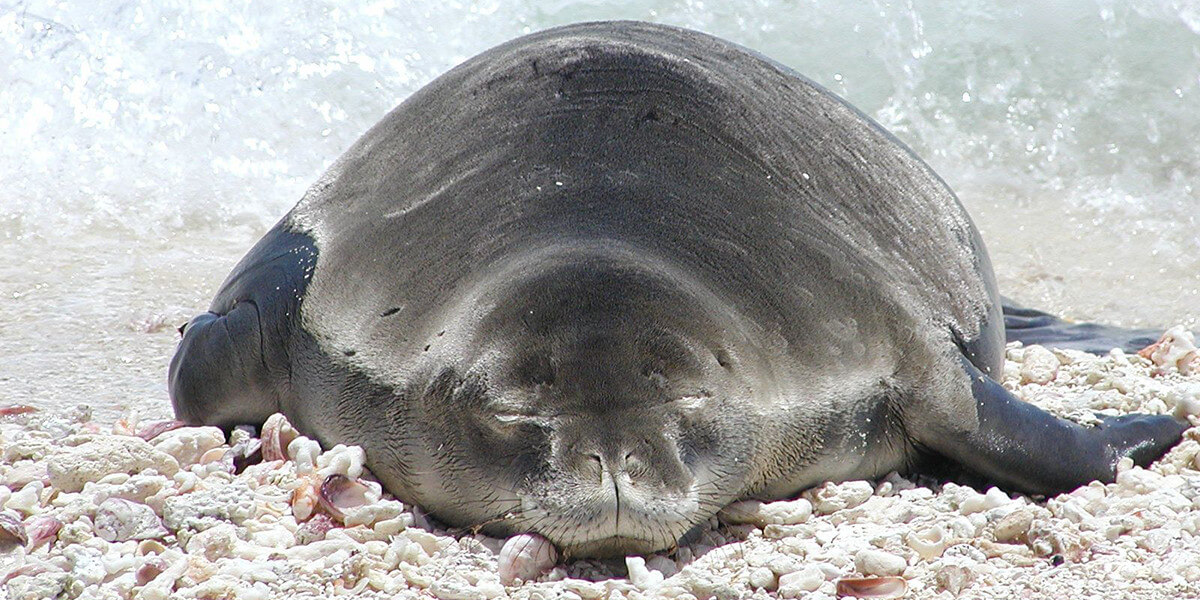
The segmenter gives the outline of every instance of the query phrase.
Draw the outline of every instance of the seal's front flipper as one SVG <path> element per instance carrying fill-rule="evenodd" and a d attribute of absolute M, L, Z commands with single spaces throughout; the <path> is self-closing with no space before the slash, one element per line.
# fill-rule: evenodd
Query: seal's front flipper
<path fill-rule="evenodd" d="M 290 230 L 285 219 L 268 232 L 231 272 L 207 312 L 192 319 L 182 330 L 183 337 L 170 364 L 169 390 L 176 417 L 190 424 L 217 425 L 227 429 L 240 424 L 260 425 L 273 413 L 279 411 L 290 375 L 289 338 L 299 319 L 299 307 L 318 255 L 311 236 Z"/>
<path fill-rule="evenodd" d="M 277 402 L 269 402 L 274 396 L 267 385 L 269 378 L 262 355 L 262 338 L 257 305 L 248 301 L 237 304 L 225 315 L 208 312 L 193 318 L 183 329 L 183 338 L 171 362 L 169 373 L 169 390 L 176 417 L 189 424 L 217 425 L 228 428 L 241 424 L 259 424 L 276 411 Z"/>
<path fill-rule="evenodd" d="M 1003 312 L 1007 342 L 1019 341 L 1026 345 L 1038 344 L 1050 347 L 1080 350 L 1095 354 L 1106 354 L 1113 348 L 1119 348 L 1129 353 L 1134 353 L 1157 341 L 1164 330 L 1157 329 L 1129 329 L 1090 323 L 1071 323 L 1045 312 L 1017 306 L 1007 299 L 1003 299 Z"/>
<path fill-rule="evenodd" d="M 922 445 L 1005 487 L 1025 492 L 1046 495 L 1068 491 L 1094 480 L 1113 482 L 1117 462 L 1126 455 L 1141 467 L 1157 459 L 1178 441 L 1188 425 L 1166 415 L 1134 414 L 1109 418 L 1097 427 L 1087 427 L 1055 417 L 1019 399 L 963 358 L 961 364 L 969 379 L 977 418 L 974 423 L 952 423 L 953 419 L 936 424 L 931 432 L 916 440 Z"/>

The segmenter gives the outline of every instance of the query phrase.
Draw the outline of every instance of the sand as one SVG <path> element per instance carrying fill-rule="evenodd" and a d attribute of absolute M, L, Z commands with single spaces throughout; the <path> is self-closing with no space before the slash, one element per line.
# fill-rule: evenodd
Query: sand
<path fill-rule="evenodd" d="M 560 564 L 529 582 L 502 585 L 496 562 L 504 540 L 441 528 L 418 509 L 389 498 L 363 469 L 362 450 L 340 446 L 324 450 L 304 437 L 267 440 L 262 449 L 269 460 L 242 468 L 241 458 L 259 443 L 243 430 L 227 441 L 215 428 L 168 428 L 130 415 L 116 422 L 94 422 L 87 406 L 56 412 L 40 411 L 0 416 L 0 574 L 0 596 L 13 600 L 43 598 L 439 598 L 446 599 L 537 598 L 722 598 L 767 597 L 831 599 L 857 578 L 881 578 L 893 598 L 1200 598 L 1200 429 L 1192 428 L 1181 443 L 1148 469 L 1123 464 L 1115 484 L 1094 483 L 1048 500 L 893 474 L 880 480 L 826 484 L 785 503 L 742 502 L 727 508 L 699 538 L 669 554 Z M 1019 396 L 1057 414 L 1087 422 L 1094 413 L 1169 412 L 1200 403 L 1200 378 L 1181 353 L 1159 352 L 1153 359 L 1116 352 L 1103 356 L 1010 345 L 1004 383 Z M 319 490 L 323 481 L 341 485 L 333 505 L 321 506 Z"/>

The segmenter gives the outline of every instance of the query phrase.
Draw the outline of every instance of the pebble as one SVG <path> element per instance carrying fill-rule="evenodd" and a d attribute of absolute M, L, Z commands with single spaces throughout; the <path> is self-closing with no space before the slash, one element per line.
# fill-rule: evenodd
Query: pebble
<path fill-rule="evenodd" d="M 959 510 L 962 514 L 967 515 L 988 510 L 1002 506 L 1011 502 L 1011 498 L 1003 491 L 995 487 L 990 487 L 984 495 L 973 493 L 962 501 L 960 505 Z"/>
<path fill-rule="evenodd" d="M 4 504 L 4 508 L 10 510 L 19 511 L 27 515 L 31 515 L 35 513 L 39 510 L 41 496 L 44 489 L 44 484 L 40 481 L 33 481 L 26 484 L 18 491 L 11 494 Z"/>
<path fill-rule="evenodd" d="M 907 566 L 907 562 L 904 558 L 882 550 L 867 548 L 856 553 L 854 560 L 856 568 L 864 574 L 880 576 L 887 575 L 900 575 Z"/>
<path fill-rule="evenodd" d="M 810 500 L 815 511 L 820 514 L 824 515 L 855 507 L 863 503 L 874 494 L 874 486 L 868 481 L 849 481 L 848 482 L 836 483 L 829 482 L 803 493 L 805 498 Z"/>
<path fill-rule="evenodd" d="M 179 463 L 174 457 L 156 449 L 144 440 L 136 437 L 115 435 L 97 438 L 73 447 L 66 447 L 51 455 L 46 460 L 50 485 L 59 491 L 74 492 L 82 490 L 86 482 L 99 480 L 110 473 L 121 473 L 134 474 L 150 469 L 169 477 L 179 471 Z"/>
<path fill-rule="evenodd" d="M 816 591 L 826 580 L 824 572 L 818 567 L 814 565 L 809 565 L 798 571 L 778 576 L 778 592 L 780 597 L 787 598 L 799 598 L 810 592 Z"/>
<path fill-rule="evenodd" d="M 1022 508 L 1011 512 L 997 521 L 992 529 L 996 541 L 1007 543 L 1022 543 L 1026 541 L 1028 533 L 1035 517 L 1033 510 Z"/>
<path fill-rule="evenodd" d="M 664 578 L 662 573 L 654 570 L 648 569 L 644 558 L 637 556 L 628 556 L 625 560 L 629 579 L 631 583 L 639 589 L 644 591 L 649 590 L 657 586 L 663 582 Z"/>
<path fill-rule="evenodd" d="M 1040 384 L 1047 384 L 1054 380 L 1059 370 L 1060 362 L 1058 358 L 1054 353 L 1039 345 L 1035 345 L 1025 348 L 1024 360 L 1020 369 L 1020 383 L 1025 384 L 1031 383 Z"/>
<path fill-rule="evenodd" d="M 185 467 L 200 462 L 205 453 L 219 448 L 225 444 L 225 436 L 219 428 L 213 427 L 184 427 L 162 433 L 150 440 L 154 448 L 175 458 L 179 465 Z"/>
<path fill-rule="evenodd" d="M 110 542 L 164 538 L 169 533 L 153 509 L 147 505 L 119 498 L 108 498 L 97 507 L 93 521 L 96 532 L 100 538 Z"/>

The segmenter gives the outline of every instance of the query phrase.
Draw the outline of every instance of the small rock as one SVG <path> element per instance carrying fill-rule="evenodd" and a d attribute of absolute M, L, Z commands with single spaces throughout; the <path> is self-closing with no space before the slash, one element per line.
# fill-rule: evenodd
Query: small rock
<path fill-rule="evenodd" d="M 1011 502 L 1011 498 L 1004 492 L 996 487 L 988 488 L 985 494 L 977 494 L 973 493 L 962 501 L 959 509 L 962 514 L 967 515 L 988 510 L 1002 506 Z"/>
<path fill-rule="evenodd" d="M 1025 384 L 1029 383 L 1046 384 L 1054 380 L 1057 375 L 1060 364 L 1058 358 L 1050 351 L 1041 346 L 1035 345 L 1025 349 L 1024 361 L 1020 369 L 1021 383 Z"/>
<path fill-rule="evenodd" d="M 61 492 L 76 492 L 82 490 L 85 483 L 98 480 L 112 473 L 138 473 L 147 469 L 153 469 L 169 477 L 179 471 L 179 463 L 175 458 L 156 449 L 143 439 L 129 436 L 103 436 L 83 443 L 77 446 L 63 448 L 46 459 L 50 484 Z"/>
<path fill-rule="evenodd" d="M 874 486 L 868 481 L 849 481 L 848 482 L 836 483 L 828 482 L 814 489 L 805 492 L 805 497 L 810 498 L 813 508 L 820 514 L 830 514 L 836 511 L 857 506 L 869 499 L 874 494 Z"/>
<path fill-rule="evenodd" d="M 1024 543 L 1027 539 L 1027 535 L 1035 516 L 1032 510 L 1022 508 L 1011 512 L 1000 519 L 995 523 L 993 530 L 996 541 L 1007 543 Z"/>
<path fill-rule="evenodd" d="M 336 525 L 330 516 L 323 514 L 317 514 L 297 528 L 295 535 L 296 542 L 299 544 L 307 544 L 316 541 L 324 540 L 328 531 L 336 527 Z"/>
<path fill-rule="evenodd" d="M 12 494 L 4 504 L 4 509 L 19 511 L 28 515 L 36 513 L 40 507 L 40 498 L 45 485 L 39 480 L 27 483 L 18 491 Z"/>
<path fill-rule="evenodd" d="M 62 526 L 62 522 L 58 518 L 51 516 L 42 516 L 31 519 L 28 523 L 26 529 L 28 536 L 28 540 L 27 551 L 30 552 L 47 543 L 56 538 Z"/>
<path fill-rule="evenodd" d="M 169 533 L 151 507 L 146 505 L 118 498 L 108 498 L 97 507 L 94 520 L 95 531 L 99 537 L 110 542 L 164 538 Z"/>
<path fill-rule="evenodd" d="M 630 582 L 639 589 L 644 591 L 652 588 L 662 583 L 664 579 L 662 573 L 648 569 L 645 561 L 642 557 L 636 556 L 628 556 L 625 560 L 628 572 Z"/>
<path fill-rule="evenodd" d="M 213 427 L 184 427 L 164 432 L 152 439 L 154 448 L 172 456 L 182 467 L 198 463 L 206 453 L 225 444 L 225 436 L 219 428 Z"/>
<path fill-rule="evenodd" d="M 906 559 L 885 551 L 872 548 L 868 548 L 859 551 L 855 556 L 855 566 L 861 572 L 868 575 L 900 575 L 907 566 Z"/>
<path fill-rule="evenodd" d="M 238 542 L 237 528 L 231 524 L 221 524 L 195 534 L 187 541 L 186 548 L 189 554 L 201 555 L 210 561 L 215 561 L 233 554 Z"/>
<path fill-rule="evenodd" d="M 337 474 L 353 480 L 362 476 L 365 460 L 365 454 L 362 448 L 358 446 L 346 446 L 339 443 L 329 450 L 320 454 L 317 458 L 316 465 L 319 475 L 327 478 Z"/>
<path fill-rule="evenodd" d="M 817 590 L 826 580 L 824 573 L 820 568 L 814 565 L 809 565 L 798 571 L 778 576 L 778 594 L 784 598 L 799 598 L 808 593 Z"/>
<path fill-rule="evenodd" d="M 250 489 L 245 481 L 239 480 L 231 483 L 168 498 L 165 500 L 162 513 L 164 525 L 171 531 L 178 531 L 182 529 L 202 530 L 226 522 L 240 524 L 254 516 L 256 511 L 255 492 Z"/>
<path fill-rule="evenodd" d="M 941 566 L 935 574 L 935 581 L 938 586 L 956 596 L 973 583 L 975 578 L 973 569 L 966 565 L 954 563 L 948 563 Z"/>
<path fill-rule="evenodd" d="M 749 573 L 748 582 L 751 587 L 770 591 L 776 588 L 778 581 L 776 576 L 770 568 L 764 567 L 758 567 Z"/>

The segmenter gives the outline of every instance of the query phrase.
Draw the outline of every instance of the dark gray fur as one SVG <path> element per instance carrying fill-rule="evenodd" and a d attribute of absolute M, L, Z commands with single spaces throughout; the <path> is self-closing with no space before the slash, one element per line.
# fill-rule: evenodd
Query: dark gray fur
<path fill-rule="evenodd" d="M 822 481 L 881 476 L 931 453 L 944 456 L 1013 489 L 1047 494 L 1113 476 L 1115 461 L 1127 453 L 1145 464 L 1175 442 L 1184 428 L 1169 417 L 1129 416 L 1093 430 L 1067 423 L 1020 402 L 989 379 L 1003 368 L 1004 319 L 987 253 L 969 218 L 947 186 L 905 146 L 838 97 L 773 61 L 715 37 L 661 25 L 623 22 L 573 25 L 523 37 L 474 57 L 414 94 L 356 142 L 232 274 L 211 309 L 188 327 L 171 370 L 176 413 L 192 423 L 257 423 L 276 409 L 324 444 L 362 444 L 372 470 L 391 491 L 457 526 L 479 526 L 497 535 L 536 530 L 575 555 L 641 552 L 664 548 L 733 499 L 786 497 Z"/>

